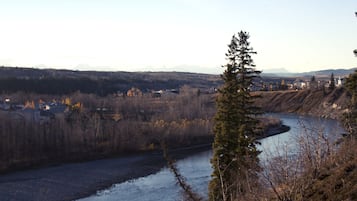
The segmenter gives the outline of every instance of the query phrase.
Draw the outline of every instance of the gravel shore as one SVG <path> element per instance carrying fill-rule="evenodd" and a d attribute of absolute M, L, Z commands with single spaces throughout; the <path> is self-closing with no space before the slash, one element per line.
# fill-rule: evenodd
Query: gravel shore
<path fill-rule="evenodd" d="M 132 155 L 122 157 L 92 161 L 88 162 L 67 164 L 39 169 L 16 172 L 0 176 L 0 200 L 5 201 L 64 201 L 73 200 L 94 194 L 97 190 L 106 188 L 116 183 L 123 182 L 130 179 L 142 177 L 156 172 L 165 166 L 166 162 L 163 158 L 161 153 L 157 152 Z M 210 149 L 210 145 L 207 145 L 175 150 L 170 153 L 176 158 L 182 158 L 197 152 Z"/>
<path fill-rule="evenodd" d="M 85 197 L 94 194 L 98 190 L 107 188 L 114 184 L 123 182 L 128 180 L 145 176 L 157 172 L 167 164 L 163 157 L 162 153 L 158 152 L 151 152 L 114 158 L 91 161 L 87 162 L 66 164 L 38 169 L 15 172 L 3 175 L 0 175 L 0 201 L 69 201 Z M 180 159 L 201 151 L 207 150 L 211 148 L 211 144 L 206 144 L 186 148 L 182 148 L 170 151 L 170 155 L 176 159 Z M 290 129 L 284 125 L 267 133 L 266 137 L 284 132 Z"/>

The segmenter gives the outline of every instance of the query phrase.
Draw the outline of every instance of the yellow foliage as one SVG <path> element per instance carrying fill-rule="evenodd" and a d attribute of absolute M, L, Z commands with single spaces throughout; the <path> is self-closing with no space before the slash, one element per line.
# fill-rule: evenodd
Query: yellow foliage
<path fill-rule="evenodd" d="M 140 89 L 136 88 L 132 87 L 134 88 L 131 88 L 131 89 L 127 91 L 127 95 L 128 97 L 141 96 L 143 95 Z"/>
<path fill-rule="evenodd" d="M 70 106 L 71 104 L 71 99 L 68 97 L 64 99 L 63 102 L 65 105 Z"/>
<path fill-rule="evenodd" d="M 72 108 L 71 106 L 72 110 L 75 110 L 80 112 L 81 110 L 82 112 L 83 106 L 80 102 L 75 103 L 73 106 L 72 104 Z"/>
<path fill-rule="evenodd" d="M 34 101 L 26 101 L 25 106 L 25 108 L 34 109 L 35 109 L 35 105 Z"/>
<path fill-rule="evenodd" d="M 117 122 L 118 121 L 122 119 L 122 118 L 121 114 L 117 113 L 113 115 L 112 119 Z"/>
<path fill-rule="evenodd" d="M 154 127 L 158 127 L 161 128 L 165 127 L 166 124 L 164 120 L 156 120 L 154 123 Z"/>
<path fill-rule="evenodd" d="M 148 150 L 154 150 L 155 148 L 155 147 L 154 143 L 150 143 L 148 147 Z"/>

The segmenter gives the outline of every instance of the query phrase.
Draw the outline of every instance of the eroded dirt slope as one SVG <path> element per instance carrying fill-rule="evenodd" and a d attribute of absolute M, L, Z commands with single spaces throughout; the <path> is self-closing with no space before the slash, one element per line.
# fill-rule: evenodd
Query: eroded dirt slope
<path fill-rule="evenodd" d="M 257 92 L 254 93 L 261 95 L 262 98 L 256 100 L 256 104 L 261 107 L 262 107 L 265 112 L 270 112 L 296 113 L 300 114 L 317 116 L 336 119 L 340 118 L 347 108 L 349 99 L 346 91 L 342 88 L 338 88 L 332 91 L 324 90 L 312 90 L 290 91 Z"/>

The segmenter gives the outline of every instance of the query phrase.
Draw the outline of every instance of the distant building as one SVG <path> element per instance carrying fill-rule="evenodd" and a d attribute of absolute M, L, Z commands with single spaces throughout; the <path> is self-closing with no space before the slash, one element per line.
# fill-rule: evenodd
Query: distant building
<path fill-rule="evenodd" d="M 164 90 L 152 91 L 152 97 L 156 97 L 171 96 L 175 96 L 179 94 L 179 90 L 175 89 L 168 89 Z"/>
<path fill-rule="evenodd" d="M 163 90 L 159 90 L 157 91 L 152 91 L 151 96 L 152 94 L 152 97 L 158 98 L 162 96 L 163 92 Z"/>
<path fill-rule="evenodd" d="M 337 87 L 342 87 L 344 84 L 346 80 L 347 79 L 339 77 L 337 80 L 337 82 L 335 82 Z"/>
<path fill-rule="evenodd" d="M 306 89 L 307 87 L 307 82 L 306 82 L 301 79 L 296 79 L 293 83 L 294 88 L 297 89 Z"/>

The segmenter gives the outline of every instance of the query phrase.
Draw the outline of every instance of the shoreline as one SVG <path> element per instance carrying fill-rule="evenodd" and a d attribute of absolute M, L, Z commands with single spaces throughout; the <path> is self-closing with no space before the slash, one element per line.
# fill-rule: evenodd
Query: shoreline
<path fill-rule="evenodd" d="M 116 158 L 104 159 L 79 163 L 74 163 L 48 167 L 39 169 L 35 169 L 15 172 L 0 176 L 0 200 L 34 201 L 39 200 L 48 200 L 57 201 L 74 200 L 86 197 L 95 194 L 98 190 L 108 188 L 114 184 L 119 183 L 153 174 L 167 165 L 164 159 L 161 151 L 137 154 L 133 154 Z M 191 147 L 187 147 L 180 149 L 169 150 L 170 155 L 176 159 L 180 159 L 199 152 L 211 149 L 211 144 L 205 144 Z"/>
<path fill-rule="evenodd" d="M 50 166 L 38 169 L 33 169 L 13 172 L 8 174 L 0 175 L 0 198 L 6 200 L 32 201 L 39 200 L 51 200 L 56 201 L 75 200 L 93 195 L 99 190 L 108 188 L 117 183 L 121 183 L 130 180 L 146 176 L 154 173 L 165 167 L 167 163 L 163 157 L 162 151 L 155 151 L 133 154 L 126 156 L 121 156 L 114 158 L 99 159 L 92 161 L 64 164 L 54 166 Z M 209 143 L 186 147 L 171 149 L 169 151 L 170 156 L 176 160 L 181 159 L 193 154 L 211 149 L 213 144 Z M 263 138 L 282 133 L 287 131 L 281 130 L 285 127 L 281 127 L 273 129 L 269 132 Z"/>
<path fill-rule="evenodd" d="M 289 131 L 290 129 L 290 127 L 286 125 L 282 124 L 278 127 L 272 127 L 267 129 L 266 134 L 261 137 L 260 139 L 266 138 L 269 137 L 276 135 L 278 135 Z"/>

